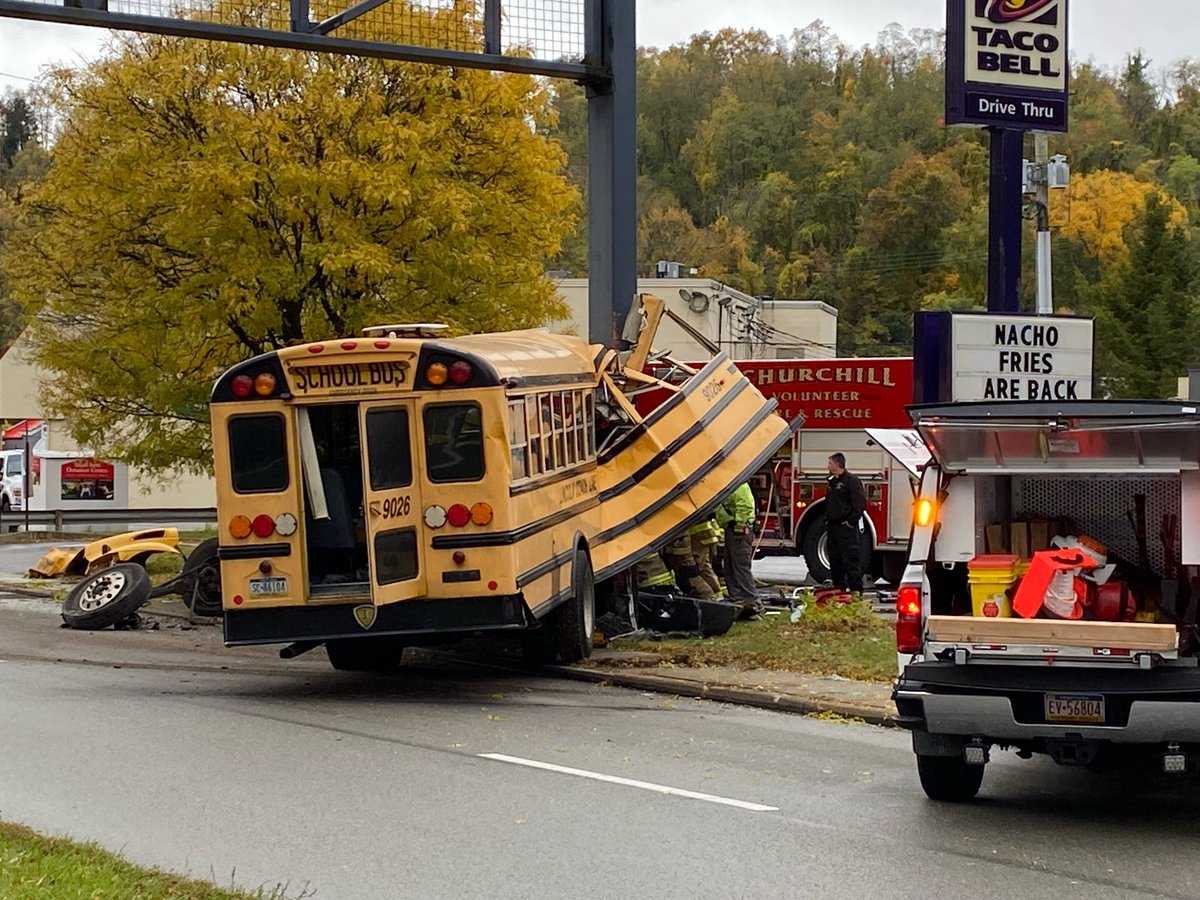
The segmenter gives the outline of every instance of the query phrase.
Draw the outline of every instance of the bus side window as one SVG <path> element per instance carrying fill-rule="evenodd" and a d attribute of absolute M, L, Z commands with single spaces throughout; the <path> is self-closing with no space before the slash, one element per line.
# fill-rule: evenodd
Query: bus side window
<path fill-rule="evenodd" d="M 554 454 L 557 467 L 565 467 L 569 462 L 565 449 L 564 432 L 563 392 L 556 391 L 552 393 L 553 404 L 552 425 L 554 436 Z"/>
<path fill-rule="evenodd" d="M 528 467 L 528 445 L 526 403 L 524 399 L 509 401 L 509 441 L 511 449 L 511 456 L 512 476 L 513 480 L 521 480 L 529 477 L 530 473 Z"/>
<path fill-rule="evenodd" d="M 561 400 L 563 413 L 561 426 L 565 445 L 564 460 L 569 466 L 579 461 L 578 449 L 575 438 L 575 422 L 576 418 L 575 397 L 574 392 L 566 391 L 561 393 Z"/>
<path fill-rule="evenodd" d="M 543 438 L 543 447 L 544 471 L 549 472 L 556 468 L 560 460 L 560 454 L 555 452 L 555 433 L 552 406 L 552 395 L 548 393 L 540 394 L 541 422 L 541 431 Z"/>
<path fill-rule="evenodd" d="M 526 397 L 524 402 L 529 438 L 529 455 L 528 459 L 530 476 L 537 476 L 543 472 L 542 440 L 539 423 L 539 409 L 538 398 L 534 395 Z"/>
<path fill-rule="evenodd" d="M 585 395 L 585 413 L 586 417 L 585 426 L 586 455 L 588 459 L 594 458 L 596 454 L 596 432 L 595 409 L 595 394 L 589 390 Z"/>

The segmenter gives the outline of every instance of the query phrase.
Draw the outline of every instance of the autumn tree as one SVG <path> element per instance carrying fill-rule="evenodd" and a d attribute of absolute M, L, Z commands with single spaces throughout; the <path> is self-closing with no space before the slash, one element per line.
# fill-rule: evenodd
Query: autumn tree
<path fill-rule="evenodd" d="M 39 362 L 52 373 L 42 397 L 50 415 L 65 416 L 79 442 L 145 467 L 203 469 L 209 458 L 207 396 L 217 374 L 236 360 L 296 342 L 354 334 L 367 325 L 396 321 L 443 321 L 460 333 L 540 326 L 562 311 L 544 267 L 574 225 L 578 194 L 565 178 L 563 151 L 536 130 L 551 113 L 544 86 L 531 77 L 153 36 L 120 37 L 106 57 L 77 72 L 57 71 L 50 88 L 63 123 L 53 168 L 34 194 L 36 213 L 22 216 L 23 234 L 5 263 L 17 295 L 37 316 L 32 330 Z M 423 14 L 467 37 L 475 26 L 464 5 Z"/>
<path fill-rule="evenodd" d="M 1196 349 L 1200 344 L 1200 276 L 1195 252 L 1182 225 L 1173 223 L 1173 210 L 1154 193 L 1149 193 L 1136 225 L 1128 257 L 1095 289 L 1093 301 L 1097 321 L 1098 373 L 1107 393 L 1122 398 L 1161 398 L 1173 395 L 1177 380 L 1196 359 Z"/>

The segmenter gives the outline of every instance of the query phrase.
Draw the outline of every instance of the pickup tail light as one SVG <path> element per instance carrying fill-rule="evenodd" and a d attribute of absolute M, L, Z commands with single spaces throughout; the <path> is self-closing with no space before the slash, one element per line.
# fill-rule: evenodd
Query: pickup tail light
<path fill-rule="evenodd" d="M 905 584 L 901 586 L 898 593 L 897 604 L 896 643 L 898 653 L 918 653 L 922 648 L 923 631 L 921 589 L 920 585 Z"/>

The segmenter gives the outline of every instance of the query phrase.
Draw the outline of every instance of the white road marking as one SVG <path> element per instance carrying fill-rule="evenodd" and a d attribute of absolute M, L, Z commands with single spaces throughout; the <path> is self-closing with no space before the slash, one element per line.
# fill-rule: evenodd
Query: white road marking
<path fill-rule="evenodd" d="M 729 806 L 756 812 L 778 811 L 778 807 L 771 806 L 734 799 L 610 775 L 533 760 L 494 753 L 477 754 L 482 758 L 591 779 L 650 791 L 666 795 L 676 796 Z"/>

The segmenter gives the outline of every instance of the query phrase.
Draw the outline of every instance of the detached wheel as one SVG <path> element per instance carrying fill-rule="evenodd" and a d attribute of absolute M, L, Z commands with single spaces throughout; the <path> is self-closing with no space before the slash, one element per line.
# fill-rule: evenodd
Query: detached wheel
<path fill-rule="evenodd" d="M 981 787 L 985 766 L 981 765 L 969 765 L 958 757 L 917 756 L 917 764 L 919 777 L 922 788 L 929 798 L 940 802 L 963 803 L 974 799 Z"/>
<path fill-rule="evenodd" d="M 326 652 L 332 667 L 339 671 L 389 673 L 398 669 L 402 660 L 404 645 L 401 641 L 388 637 L 367 637 L 330 640 L 325 643 Z"/>
<path fill-rule="evenodd" d="M 114 625 L 132 615 L 149 600 L 151 592 L 150 578 L 143 567 L 134 563 L 122 563 L 98 571 L 86 577 L 73 588 L 63 603 L 62 618 L 69 627 L 85 630 L 98 630 Z"/>
<path fill-rule="evenodd" d="M 182 576 L 190 576 L 193 585 L 190 593 L 183 598 L 185 603 L 195 615 L 207 617 L 220 617 L 223 611 L 222 604 L 220 572 L 218 554 L 218 540 L 213 537 L 200 543 L 185 560 L 182 571 Z"/>

